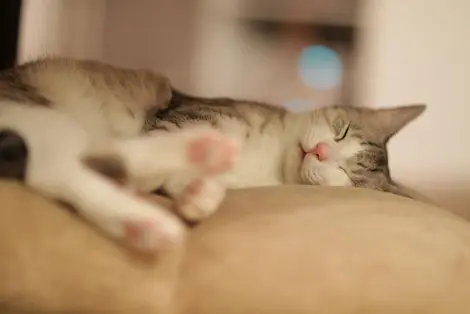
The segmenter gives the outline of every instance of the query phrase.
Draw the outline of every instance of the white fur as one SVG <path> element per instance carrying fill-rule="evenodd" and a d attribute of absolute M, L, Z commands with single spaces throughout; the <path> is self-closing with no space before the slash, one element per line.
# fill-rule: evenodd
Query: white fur
<path fill-rule="evenodd" d="M 215 138 L 221 142 L 225 140 L 213 130 L 192 130 L 175 133 L 154 134 L 144 137 L 128 139 L 110 139 L 106 142 L 103 137 L 95 139 L 73 119 L 63 113 L 42 107 L 25 105 L 3 101 L 0 105 L 0 129 L 10 129 L 15 131 L 25 140 L 29 152 L 26 179 L 26 184 L 51 197 L 70 203 L 85 217 L 115 238 L 125 238 L 125 225 L 130 223 L 145 226 L 137 239 L 132 239 L 134 245 L 143 249 L 157 249 L 181 240 L 183 232 L 179 220 L 157 204 L 150 203 L 120 188 L 83 165 L 81 158 L 103 144 L 106 150 L 121 156 L 127 164 L 127 169 L 136 183 L 146 182 L 145 188 L 149 188 L 147 180 L 156 178 L 160 175 L 167 175 L 171 172 L 185 172 L 202 173 L 204 169 L 189 162 L 187 148 L 190 141 L 203 137 Z M 213 191 L 216 199 L 220 201 L 220 191 Z M 220 144 L 220 150 L 227 147 Z"/>
<path fill-rule="evenodd" d="M 219 122 L 219 126 L 223 133 L 235 139 L 239 146 L 239 154 L 237 157 L 237 162 L 232 170 L 222 175 L 221 179 L 228 187 L 233 188 L 278 185 L 283 183 L 282 167 L 283 157 L 285 148 L 284 137 L 279 134 L 278 130 L 267 128 L 262 132 L 251 129 L 236 119 L 226 118 L 222 118 Z M 245 137 L 247 132 L 251 133 L 248 138 Z"/>

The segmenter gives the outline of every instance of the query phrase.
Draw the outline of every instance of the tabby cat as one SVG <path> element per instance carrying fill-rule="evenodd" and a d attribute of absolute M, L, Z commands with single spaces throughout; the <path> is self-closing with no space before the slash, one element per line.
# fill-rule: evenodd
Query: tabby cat
<path fill-rule="evenodd" d="M 232 188 L 286 184 L 302 184 L 336 186 L 351 186 L 368 188 L 408 196 L 392 180 L 388 165 L 387 142 L 400 130 L 424 111 L 425 105 L 417 104 L 381 109 L 375 109 L 340 106 L 326 107 L 303 113 L 293 113 L 284 108 L 251 101 L 244 101 L 221 98 L 209 99 L 189 96 L 173 89 L 171 101 L 167 108 L 159 111 L 147 120 L 144 130 L 148 131 L 158 129 L 170 131 L 178 130 L 200 123 L 207 124 L 229 136 L 239 144 L 240 154 L 234 168 L 216 178 L 226 186 Z M 187 176 L 183 177 L 174 176 L 163 183 L 169 194 L 180 192 L 192 179 Z"/>
<path fill-rule="evenodd" d="M 175 199 L 180 214 L 188 220 L 197 221 L 212 213 L 223 199 L 226 188 L 285 184 L 285 183 L 364 187 L 401 194 L 391 179 L 388 167 L 386 145 L 389 139 L 424 110 L 424 105 L 413 105 L 379 110 L 344 107 L 331 107 L 298 114 L 277 107 L 255 102 L 191 97 L 172 89 L 167 78 L 151 71 L 118 68 L 98 62 L 57 58 L 47 58 L 24 64 L 0 73 L 0 177 L 22 180 L 27 185 L 48 196 L 71 204 L 79 213 L 115 238 L 127 240 L 136 247 L 151 250 L 161 249 L 181 239 L 183 230 L 178 219 L 164 209 L 137 196 L 136 192 L 147 193 L 161 188 Z"/>

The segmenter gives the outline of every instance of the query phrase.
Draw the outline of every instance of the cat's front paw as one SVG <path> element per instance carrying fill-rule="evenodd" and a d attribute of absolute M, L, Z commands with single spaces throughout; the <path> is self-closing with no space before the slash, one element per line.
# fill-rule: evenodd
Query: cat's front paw
<path fill-rule="evenodd" d="M 194 130 L 194 134 L 187 144 L 187 153 L 189 162 L 200 169 L 205 174 L 211 174 L 226 171 L 232 168 L 235 162 L 237 155 L 237 148 L 235 143 L 230 139 L 225 137 L 216 131 L 210 130 Z"/>
<path fill-rule="evenodd" d="M 138 249 L 143 251 L 154 252 L 164 251 L 178 245 L 183 241 L 184 235 L 184 229 L 179 223 L 162 220 L 158 218 L 130 217 L 122 218 L 121 237 L 125 242 Z"/>
<path fill-rule="evenodd" d="M 181 242 L 182 235 L 177 231 L 173 231 L 165 230 L 158 221 L 147 220 L 137 221 L 130 220 L 123 222 L 123 232 L 124 240 L 133 246 L 141 250 L 148 251 L 158 251 L 165 250 L 172 247 Z"/>
<path fill-rule="evenodd" d="M 186 188 L 176 203 L 177 208 L 180 214 L 188 221 L 193 222 L 197 222 L 208 217 L 216 211 L 223 200 L 225 196 L 226 189 L 222 184 L 215 180 L 206 178 L 193 181 Z"/>

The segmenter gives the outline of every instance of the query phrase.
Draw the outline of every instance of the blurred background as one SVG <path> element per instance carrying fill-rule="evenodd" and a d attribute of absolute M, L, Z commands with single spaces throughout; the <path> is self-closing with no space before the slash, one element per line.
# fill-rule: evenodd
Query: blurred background
<path fill-rule="evenodd" d="M 390 167 L 395 179 L 420 191 L 453 210 L 470 217 L 470 141 L 467 127 L 470 123 L 470 40 L 470 19 L 466 16 L 470 9 L 470 1 L 464 0 L 252 0 L 1 0 L 0 12 L 2 22 L 1 39 L 4 43 L 0 54 L 1 68 L 46 55 L 54 55 L 97 59 L 121 66 L 153 69 L 165 73 L 179 89 L 203 96 L 225 96 L 247 98 L 274 103 L 297 111 L 335 104 L 355 106 L 383 107 L 418 102 L 425 102 L 429 106 L 425 114 L 402 131 L 390 143 Z"/>

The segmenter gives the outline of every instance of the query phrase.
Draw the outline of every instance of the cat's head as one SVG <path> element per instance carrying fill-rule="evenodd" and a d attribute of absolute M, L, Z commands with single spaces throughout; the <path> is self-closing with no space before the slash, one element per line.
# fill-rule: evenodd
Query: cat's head
<path fill-rule="evenodd" d="M 417 104 L 383 109 L 376 109 L 353 107 L 328 107 L 319 109 L 309 113 L 309 126 L 301 137 L 299 149 L 302 161 L 300 167 L 300 180 L 305 184 L 315 184 L 331 186 L 348 186 L 365 187 L 405 195 L 393 182 L 391 178 L 388 164 L 387 141 L 406 125 L 421 114 L 426 109 L 425 105 Z"/>

